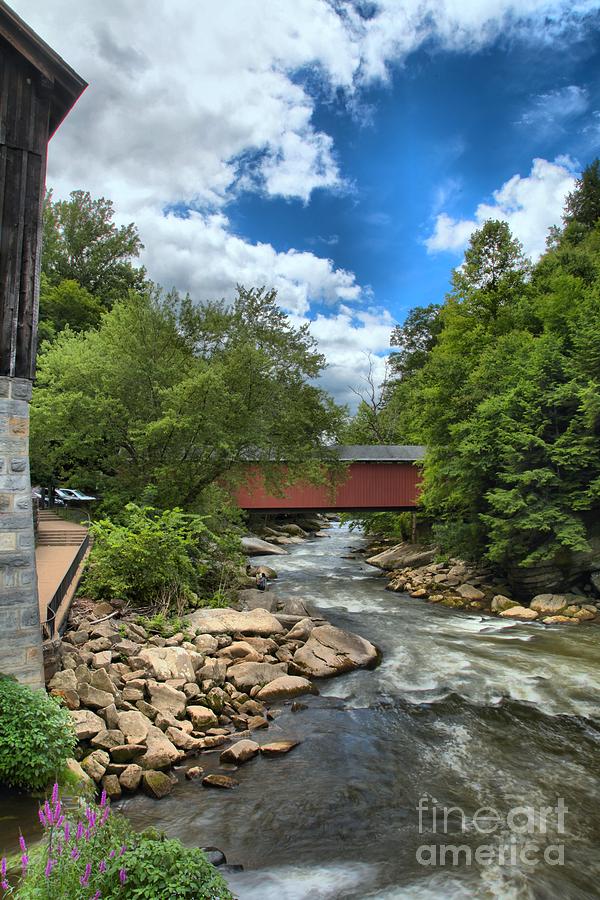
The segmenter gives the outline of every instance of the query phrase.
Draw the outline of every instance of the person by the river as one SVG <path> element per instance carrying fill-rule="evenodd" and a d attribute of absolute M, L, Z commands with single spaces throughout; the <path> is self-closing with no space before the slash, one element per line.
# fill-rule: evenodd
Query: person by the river
<path fill-rule="evenodd" d="M 257 589 L 261 591 L 266 591 L 268 582 L 267 583 L 267 578 L 264 572 L 259 571 L 256 576 L 256 581 Z"/>

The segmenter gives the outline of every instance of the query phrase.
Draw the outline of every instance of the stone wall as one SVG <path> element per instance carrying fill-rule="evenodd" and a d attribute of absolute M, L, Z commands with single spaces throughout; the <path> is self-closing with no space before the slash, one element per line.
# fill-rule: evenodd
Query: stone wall
<path fill-rule="evenodd" d="M 29 404 L 32 386 L 30 380 L 5 377 L 0 377 L 0 657 L 0 672 L 15 675 L 18 680 L 36 687 L 43 686 L 43 660 L 36 571 L 29 461 Z"/>

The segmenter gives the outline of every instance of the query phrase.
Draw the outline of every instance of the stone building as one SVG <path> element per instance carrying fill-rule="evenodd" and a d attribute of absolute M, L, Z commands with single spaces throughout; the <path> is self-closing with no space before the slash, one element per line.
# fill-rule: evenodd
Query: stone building
<path fill-rule="evenodd" d="M 42 643 L 38 602 L 29 464 L 29 404 L 35 370 L 43 204 L 48 141 L 87 85 L 83 80 L 1 0 L 0 2 L 0 671 L 36 686 L 43 684 Z"/>

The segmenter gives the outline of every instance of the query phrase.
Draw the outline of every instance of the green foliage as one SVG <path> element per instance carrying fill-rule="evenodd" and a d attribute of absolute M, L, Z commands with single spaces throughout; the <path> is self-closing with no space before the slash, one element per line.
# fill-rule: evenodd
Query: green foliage
<path fill-rule="evenodd" d="M 567 196 L 564 219 L 566 224 L 576 222 L 588 228 L 594 227 L 600 218 L 600 161 L 597 157 L 583 172 L 580 178 L 576 182 L 575 190 Z"/>
<path fill-rule="evenodd" d="M 151 634 L 157 634 L 163 637 L 168 638 L 179 632 L 186 633 L 188 625 L 186 621 L 178 616 L 172 617 L 167 616 L 164 611 L 160 611 L 151 617 L 143 616 L 138 616 L 135 621 L 143 627 Z"/>
<path fill-rule="evenodd" d="M 349 524 L 350 530 L 360 530 L 367 535 L 383 535 L 390 538 L 395 538 L 399 541 L 406 541 L 412 538 L 412 514 L 408 512 L 395 513 L 391 512 L 376 512 L 359 515 L 352 513 L 342 514 L 341 521 Z"/>
<path fill-rule="evenodd" d="M 66 761 L 72 754 L 76 744 L 76 739 L 68 711 L 42 690 L 35 691 L 9 677 L 0 675 L 0 783 L 25 790 L 41 790 L 62 771 Z"/>
<path fill-rule="evenodd" d="M 31 412 L 31 450 L 33 478 L 41 482 L 71 483 L 104 496 L 105 510 L 113 513 L 151 489 L 153 505 L 206 511 L 207 504 L 214 504 L 215 485 L 235 484 L 249 456 L 287 464 L 291 477 L 304 474 L 328 455 L 327 442 L 340 428 L 341 412 L 323 391 L 311 384 L 325 364 L 306 328 L 295 328 L 278 308 L 274 292 L 241 289 L 233 306 L 212 302 L 196 308 L 187 300 L 149 288 L 114 305 L 103 317 L 98 329 L 79 335 L 66 328 L 40 356 Z"/>
<path fill-rule="evenodd" d="M 194 848 L 186 848 L 178 841 L 148 832 L 122 857 L 122 864 L 127 870 L 127 879 L 122 893 L 106 894 L 107 897 L 120 897 L 138 900 L 155 900 L 159 897 L 165 900 L 232 900 L 232 896 L 222 876 L 208 861 L 201 850 Z"/>
<path fill-rule="evenodd" d="M 54 285 L 50 283 L 46 275 L 42 274 L 40 294 L 40 329 L 39 336 L 40 340 L 52 339 L 68 325 L 75 332 L 84 331 L 98 325 L 104 310 L 101 302 L 75 281 L 71 279 L 65 279 Z"/>
<path fill-rule="evenodd" d="M 132 503 L 126 506 L 120 521 L 99 520 L 91 527 L 94 543 L 82 587 L 83 592 L 96 599 L 119 597 L 129 603 L 157 606 L 165 610 L 175 606 L 180 612 L 187 606 L 202 605 L 199 596 L 203 591 L 209 593 L 231 582 L 242 561 L 237 537 L 228 533 L 216 535 L 208 527 L 204 517 L 185 513 L 178 509 L 160 511 L 150 507 L 140 507 Z"/>

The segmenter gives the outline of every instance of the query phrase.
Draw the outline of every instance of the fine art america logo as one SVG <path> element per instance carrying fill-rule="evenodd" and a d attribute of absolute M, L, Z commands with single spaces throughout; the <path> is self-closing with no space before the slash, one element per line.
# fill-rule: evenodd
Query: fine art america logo
<path fill-rule="evenodd" d="M 416 860 L 422 866 L 484 866 L 489 865 L 534 867 L 541 862 L 551 866 L 564 865 L 564 845 L 559 839 L 565 832 L 565 815 L 569 811 L 562 798 L 558 798 L 556 807 L 544 806 L 537 807 L 520 805 L 513 807 L 504 815 L 492 807 L 481 807 L 469 816 L 459 806 L 439 806 L 436 799 L 427 794 L 421 794 L 417 807 L 419 834 L 428 837 L 434 841 L 420 844 L 416 851 Z M 443 843 L 439 836 L 444 836 Z"/>

